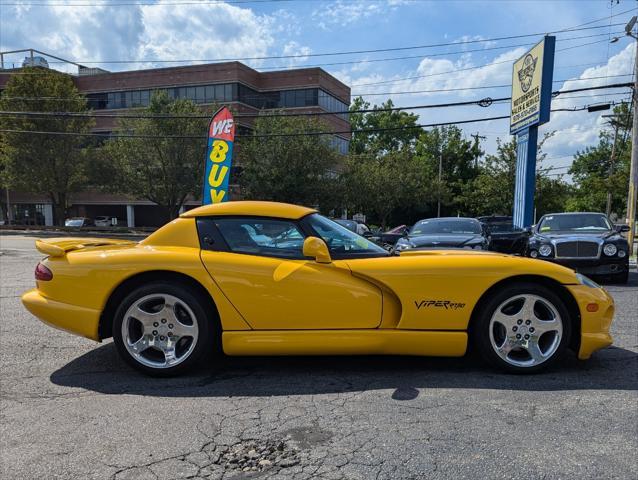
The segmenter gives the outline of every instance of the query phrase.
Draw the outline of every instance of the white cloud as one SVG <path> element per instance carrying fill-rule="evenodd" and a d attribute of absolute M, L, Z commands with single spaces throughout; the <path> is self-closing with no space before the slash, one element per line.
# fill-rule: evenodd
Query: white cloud
<path fill-rule="evenodd" d="M 274 20 L 275 16 L 257 14 L 250 9 L 227 4 L 203 4 L 183 5 L 177 8 L 173 5 L 163 5 L 161 0 L 159 5 L 142 5 L 123 8 L 96 7 L 86 8 L 67 8 L 60 6 L 52 6 L 33 8 L 23 6 L 3 7 L 3 13 L 0 19 L 1 43 L 0 47 L 4 50 L 23 48 L 34 48 L 69 59 L 81 61 L 101 61 L 119 59 L 207 59 L 264 56 L 275 46 L 277 29 Z M 119 64 L 108 64 L 103 67 L 112 70 L 138 68 L 141 65 Z M 282 12 L 276 12 L 277 18 L 282 18 Z M 261 62 L 246 62 L 258 66 Z"/>
<path fill-rule="evenodd" d="M 601 116 L 612 112 L 604 111 L 590 113 L 585 110 L 577 112 L 555 112 L 551 114 L 550 122 L 541 128 L 541 132 L 556 131 L 555 135 L 545 143 L 544 149 L 550 157 L 562 157 L 573 154 L 586 147 L 597 143 L 600 131 L 605 127 L 605 119 Z M 592 86 L 602 86 L 615 83 L 629 82 L 631 77 L 615 77 L 603 78 L 608 76 L 631 73 L 635 51 L 636 42 L 632 42 L 617 54 L 611 57 L 605 64 L 585 69 L 578 78 L 583 79 L 595 77 L 603 77 L 590 80 L 565 82 L 559 90 L 567 90 Z M 626 97 L 607 95 L 603 95 L 607 90 L 581 92 L 559 96 L 552 101 L 552 108 L 565 108 L 617 101 Z M 560 162 L 546 162 L 555 166 L 562 166 L 571 164 L 572 158 L 562 158 Z M 628 91 L 627 87 L 616 91 Z M 566 98 L 571 96 L 576 98 Z"/>
<path fill-rule="evenodd" d="M 288 67 L 294 67 L 300 64 L 305 62 L 309 59 L 308 55 L 312 53 L 312 51 L 309 47 L 300 45 L 297 41 L 290 41 L 284 45 L 282 53 L 283 56 L 294 55 L 294 57 L 286 59 Z"/>
<path fill-rule="evenodd" d="M 383 19 L 383 14 L 389 11 L 394 11 L 400 6 L 414 3 L 410 0 L 389 0 L 386 2 L 369 2 L 365 0 L 336 0 L 335 2 L 323 4 L 318 8 L 312 12 L 312 16 L 315 20 L 320 28 L 328 30 L 334 27 L 344 27 L 358 22 L 365 19 L 373 19 L 376 17 Z"/>

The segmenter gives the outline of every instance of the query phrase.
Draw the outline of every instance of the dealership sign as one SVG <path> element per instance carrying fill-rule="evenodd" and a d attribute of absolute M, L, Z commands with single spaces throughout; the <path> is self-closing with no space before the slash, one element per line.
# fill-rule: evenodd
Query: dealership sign
<path fill-rule="evenodd" d="M 555 37 L 548 36 L 517 60 L 513 65 L 510 128 L 510 133 L 515 133 L 527 127 L 543 124 L 549 120 L 551 99 L 552 77 L 553 70 Z"/>
<path fill-rule="evenodd" d="M 208 133 L 208 144 L 205 162 L 205 172 L 202 205 L 228 201 L 229 195 L 228 191 L 235 133 L 235 126 L 232 114 L 227 107 L 223 107 L 215 113 L 210 123 Z"/>
<path fill-rule="evenodd" d="M 510 124 L 510 133 L 516 135 L 517 149 L 517 159 L 514 198 L 513 223 L 519 227 L 528 227 L 534 222 L 534 203 L 537 147 L 538 141 L 538 126 L 549 121 L 550 113 L 554 62 L 555 36 L 546 36 L 541 42 L 536 45 L 515 62 L 513 66 Z"/>

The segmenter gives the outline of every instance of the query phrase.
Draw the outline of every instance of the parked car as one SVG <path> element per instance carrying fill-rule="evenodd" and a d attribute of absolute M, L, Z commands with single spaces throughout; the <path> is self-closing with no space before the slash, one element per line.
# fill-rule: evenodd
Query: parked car
<path fill-rule="evenodd" d="M 484 250 L 488 250 L 489 240 L 487 230 L 477 219 L 458 217 L 445 217 L 420 220 L 415 223 L 408 233 L 407 237 L 402 237 L 396 242 L 395 251 L 401 251 L 411 249 L 436 248 L 460 248 Z"/>
<path fill-rule="evenodd" d="M 81 227 L 93 226 L 94 225 L 93 221 L 89 218 L 83 217 L 74 217 L 65 220 L 65 226 L 68 227 L 76 227 L 80 228 Z"/>
<path fill-rule="evenodd" d="M 107 227 L 111 226 L 111 217 L 107 216 L 99 216 L 95 217 L 94 222 L 95 226 L 102 227 Z"/>
<path fill-rule="evenodd" d="M 462 357 L 470 344 L 487 361 L 509 372 L 532 373 L 556 363 L 570 347 L 583 360 L 612 343 L 609 331 L 613 315 L 613 299 L 605 290 L 573 270 L 550 263 L 474 250 L 404 251 L 398 257 L 309 208 L 272 202 L 233 201 L 191 209 L 141 241 L 94 238 L 50 238 L 36 240 L 36 248 L 47 257 L 35 268 L 36 286 L 21 297 L 26 308 L 49 325 L 98 341 L 113 336 L 117 351 L 131 366 L 150 375 L 169 376 L 186 372 L 211 355 L 249 356 L 278 355 L 401 355 Z M 473 233 L 480 225 L 476 219 L 444 219 L 418 224 L 413 231 L 429 230 L 433 222 L 438 228 Z"/>
<path fill-rule="evenodd" d="M 395 245 L 398 240 L 403 237 L 407 236 L 410 229 L 407 225 L 400 225 L 389 230 L 385 232 L 378 232 L 371 235 L 369 239 L 375 242 L 387 250 L 391 250 Z"/>
<path fill-rule="evenodd" d="M 368 226 L 364 223 L 353 220 L 345 219 L 332 219 L 337 223 L 343 226 L 349 230 L 360 235 L 368 237 L 368 236 L 372 235 Z"/>
<path fill-rule="evenodd" d="M 544 215 L 537 224 L 530 229 L 531 234 L 527 249 L 528 256 L 545 260 L 567 266 L 585 275 L 596 277 L 606 277 L 616 283 L 626 283 L 628 279 L 629 265 L 627 240 L 620 234 L 629 230 L 627 225 L 614 226 L 605 214 L 590 212 L 581 212 L 577 213 L 564 213 Z"/>
<path fill-rule="evenodd" d="M 511 254 L 525 255 L 529 234 L 525 229 L 515 226 L 511 216 L 485 216 L 476 218 L 487 227 L 490 239 L 489 250 Z"/>

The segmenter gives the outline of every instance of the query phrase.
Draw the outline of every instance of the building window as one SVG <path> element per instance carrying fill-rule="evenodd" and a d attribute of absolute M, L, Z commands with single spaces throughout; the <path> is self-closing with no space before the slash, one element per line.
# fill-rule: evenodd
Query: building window
<path fill-rule="evenodd" d="M 228 84 L 220 84 L 157 89 L 166 92 L 170 99 L 188 99 L 199 104 L 208 103 L 215 103 L 239 101 L 259 109 L 298 108 L 319 106 L 329 112 L 342 112 L 348 110 L 348 105 L 327 92 L 317 88 L 312 88 L 276 91 L 259 92 L 242 84 L 232 83 Z M 90 106 L 94 109 L 122 109 L 148 106 L 153 92 L 157 90 L 136 90 L 128 91 L 88 94 L 87 98 Z M 348 113 L 337 115 L 347 121 Z"/>
<path fill-rule="evenodd" d="M 342 155 L 347 155 L 349 150 L 349 140 L 336 136 L 330 137 L 330 145 L 335 149 Z"/>

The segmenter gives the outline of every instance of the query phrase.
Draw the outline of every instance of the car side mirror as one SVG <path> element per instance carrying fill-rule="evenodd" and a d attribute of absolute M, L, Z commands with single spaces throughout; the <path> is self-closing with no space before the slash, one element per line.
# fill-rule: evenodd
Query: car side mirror
<path fill-rule="evenodd" d="M 313 257 L 317 263 L 327 264 L 331 263 L 331 258 L 328 247 L 324 241 L 317 237 L 311 236 L 306 238 L 303 244 L 303 255 L 307 257 Z"/>
<path fill-rule="evenodd" d="M 616 228 L 617 232 L 622 233 L 628 232 L 630 229 L 628 225 L 617 225 Z"/>

